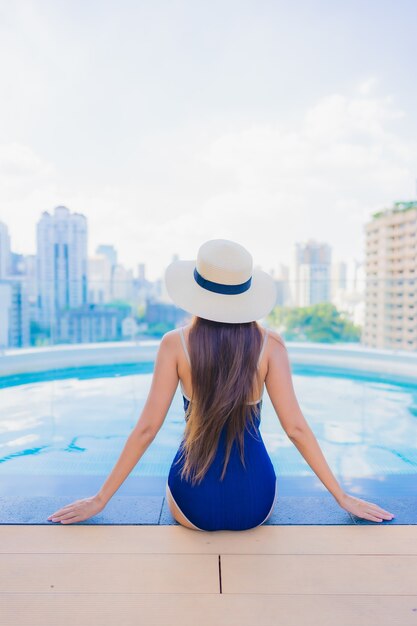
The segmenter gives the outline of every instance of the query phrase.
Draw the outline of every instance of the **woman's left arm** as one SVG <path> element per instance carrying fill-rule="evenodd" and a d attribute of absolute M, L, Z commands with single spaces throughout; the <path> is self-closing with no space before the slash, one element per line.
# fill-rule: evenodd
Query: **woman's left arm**
<path fill-rule="evenodd" d="M 127 477 L 143 455 L 156 436 L 164 421 L 171 404 L 177 388 L 179 380 L 177 365 L 176 338 L 173 331 L 169 331 L 162 337 L 156 358 L 151 387 L 146 402 L 139 418 L 128 438 L 117 462 L 106 480 L 96 495 L 92 497 L 79 500 L 63 507 L 50 516 L 47 520 L 71 523 L 82 521 L 91 517 L 102 510 Z"/>

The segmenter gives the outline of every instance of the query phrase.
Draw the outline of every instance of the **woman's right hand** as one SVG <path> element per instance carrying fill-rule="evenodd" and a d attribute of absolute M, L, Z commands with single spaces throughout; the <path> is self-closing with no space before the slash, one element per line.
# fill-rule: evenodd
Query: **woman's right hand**
<path fill-rule="evenodd" d="M 48 517 L 48 521 L 59 522 L 62 524 L 70 524 L 84 521 L 100 512 L 105 508 L 105 504 L 99 496 L 95 494 L 95 496 L 79 499 L 69 504 L 62 507 Z"/>
<path fill-rule="evenodd" d="M 377 522 L 381 522 L 384 520 L 390 520 L 394 518 L 394 515 L 375 504 L 348 494 L 344 494 L 338 501 L 338 504 L 345 510 L 361 518 Z"/>

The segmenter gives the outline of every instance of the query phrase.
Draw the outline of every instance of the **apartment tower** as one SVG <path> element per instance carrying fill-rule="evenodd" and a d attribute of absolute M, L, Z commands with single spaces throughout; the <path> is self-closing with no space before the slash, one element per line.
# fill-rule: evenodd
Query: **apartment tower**
<path fill-rule="evenodd" d="M 365 225 L 366 245 L 365 280 L 365 320 L 362 337 L 362 343 L 370 347 L 386 349 L 396 349 L 413 351 L 417 349 L 417 279 L 416 275 L 417 261 L 417 201 L 395 203 L 392 208 L 374 213 L 370 222 Z"/>

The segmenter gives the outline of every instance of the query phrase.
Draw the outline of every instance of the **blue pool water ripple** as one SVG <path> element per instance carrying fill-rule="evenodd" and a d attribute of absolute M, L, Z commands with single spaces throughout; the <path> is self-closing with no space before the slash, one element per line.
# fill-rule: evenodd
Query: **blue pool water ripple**
<path fill-rule="evenodd" d="M 116 463 L 127 437 L 138 419 L 145 403 L 152 379 L 152 368 L 149 363 L 136 366 L 96 368 L 76 369 L 46 373 L 41 376 L 28 375 L 0 380 L 0 477 L 26 474 L 43 475 L 103 475 L 108 473 Z M 302 410 L 314 433 L 333 472 L 340 477 L 417 473 L 417 386 L 358 377 L 317 375 L 299 369 L 293 376 L 295 390 Z M 184 420 L 182 396 L 178 388 L 165 421 L 157 436 L 131 474 L 137 476 L 163 476 L 167 474 L 183 434 Z M 313 472 L 283 431 L 266 391 L 262 411 L 261 432 L 277 473 L 290 476 L 314 476 Z"/>

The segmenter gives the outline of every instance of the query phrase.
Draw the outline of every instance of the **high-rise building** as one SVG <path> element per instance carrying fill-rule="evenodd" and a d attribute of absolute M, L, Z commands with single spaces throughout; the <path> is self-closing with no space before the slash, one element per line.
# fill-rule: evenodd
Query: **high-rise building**
<path fill-rule="evenodd" d="M 87 302 L 87 221 L 85 216 L 79 213 L 70 213 L 69 209 L 63 206 L 57 206 L 54 211 L 53 215 L 45 211 L 37 225 L 37 262 L 38 284 L 38 304 L 40 311 L 40 322 L 51 327 L 52 335 L 59 311 L 63 309 L 79 307 Z"/>
<path fill-rule="evenodd" d="M 130 269 L 126 269 L 123 265 L 119 264 L 113 268 L 112 293 L 112 300 L 122 300 L 130 302 L 132 300 L 133 292 L 133 271 Z"/>
<path fill-rule="evenodd" d="M 21 266 L 22 274 L 26 283 L 28 296 L 31 312 L 31 317 L 34 319 L 38 319 L 38 312 L 34 310 L 37 309 L 36 304 L 38 292 L 37 279 L 37 260 L 36 255 L 23 255 L 23 258 Z"/>
<path fill-rule="evenodd" d="M 292 297 L 291 305 L 301 307 L 323 302 L 329 302 L 331 299 L 331 246 L 311 239 L 304 243 L 295 243 L 293 259 L 290 270 L 290 286 Z"/>
<path fill-rule="evenodd" d="M 97 255 L 88 258 L 88 285 L 89 287 L 88 302 L 95 304 L 103 304 L 111 302 L 112 292 L 112 282 L 113 268 L 107 255 L 103 254 L 95 254 Z"/>
<path fill-rule="evenodd" d="M 127 306 L 112 307 L 93 304 L 88 304 L 74 309 L 70 309 L 62 312 L 59 317 L 57 340 L 63 343 L 83 343 L 109 341 L 115 341 L 122 339 L 122 328 L 123 320 L 129 316 L 131 307 Z"/>
<path fill-rule="evenodd" d="M 7 278 L 9 279 L 0 279 L 0 348 L 15 347 L 24 347 L 29 345 L 30 341 L 30 331 L 29 310 L 27 292 L 25 281 L 21 279 Z"/>
<path fill-rule="evenodd" d="M 362 338 L 363 344 L 374 348 L 413 350 L 417 350 L 417 233 L 417 201 L 410 202 L 397 202 L 390 208 L 374 213 L 371 220 L 365 225 L 366 243 L 366 256 L 365 321 Z"/>
<path fill-rule="evenodd" d="M 145 263 L 139 263 L 137 267 L 137 278 L 133 278 L 133 293 L 132 302 L 135 306 L 146 307 L 147 301 L 151 298 L 154 291 L 154 284 L 146 278 L 146 268 Z"/>
<path fill-rule="evenodd" d="M 138 272 L 138 276 L 137 277 L 139 281 L 144 281 L 146 280 L 145 271 L 145 263 L 139 263 L 137 267 Z"/>
<path fill-rule="evenodd" d="M 286 306 L 290 304 L 291 300 L 291 295 L 289 281 L 289 267 L 281 263 L 279 264 L 277 272 L 271 269 L 270 273 L 274 279 L 276 286 L 277 290 L 277 294 L 276 305 L 281 306 Z"/>
<path fill-rule="evenodd" d="M 9 275 L 11 263 L 11 253 L 10 238 L 7 226 L 2 222 L 0 222 L 0 279 L 5 278 Z"/>
<path fill-rule="evenodd" d="M 332 302 L 338 310 L 348 317 L 353 324 L 362 327 L 364 323 L 365 294 L 364 263 L 355 259 L 350 259 L 349 262 L 341 262 L 332 264 Z"/>
<path fill-rule="evenodd" d="M 98 255 L 107 257 L 111 266 L 112 267 L 116 266 L 118 261 L 117 252 L 113 245 L 101 244 L 96 249 L 96 254 Z"/>
<path fill-rule="evenodd" d="M 339 292 L 347 290 L 347 263 L 344 261 L 336 261 L 331 264 L 331 298 L 332 300 L 336 297 Z"/>

